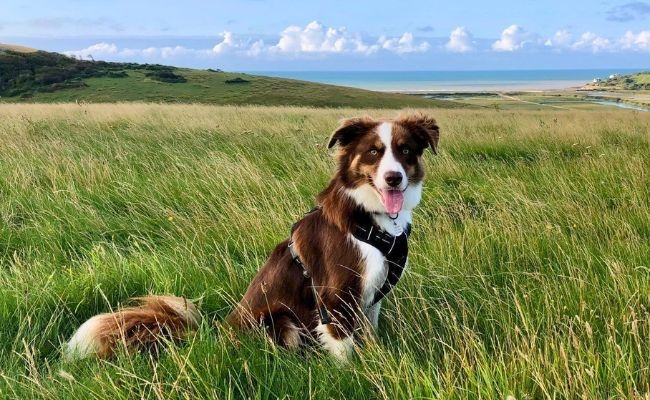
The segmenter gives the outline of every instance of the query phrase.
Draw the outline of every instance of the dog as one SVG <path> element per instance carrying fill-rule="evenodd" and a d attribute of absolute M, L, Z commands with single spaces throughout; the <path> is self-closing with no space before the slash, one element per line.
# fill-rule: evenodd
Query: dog
<path fill-rule="evenodd" d="M 328 148 L 338 146 L 336 172 L 325 189 L 317 197 L 317 207 L 294 224 L 288 239 L 278 244 L 252 281 L 241 300 L 224 322 L 237 330 L 253 329 L 261 326 L 275 343 L 286 348 L 297 349 L 311 343 L 319 344 L 337 360 L 344 361 L 352 354 L 356 332 L 369 323 L 376 330 L 382 301 L 399 280 L 406 265 L 413 210 L 421 200 L 424 173 L 423 154 L 428 147 L 436 154 L 439 138 L 439 128 L 435 120 L 426 114 L 417 112 L 401 115 L 391 120 L 379 120 L 368 117 L 349 118 L 343 121 L 330 137 Z M 101 358 L 112 356 L 121 346 L 128 351 L 145 350 L 157 354 L 161 344 L 181 340 L 200 325 L 201 317 L 195 305 L 186 299 L 172 296 L 148 296 L 136 299 L 141 304 L 93 317 L 80 326 L 67 343 L 63 354 L 70 359 L 95 355 Z"/>

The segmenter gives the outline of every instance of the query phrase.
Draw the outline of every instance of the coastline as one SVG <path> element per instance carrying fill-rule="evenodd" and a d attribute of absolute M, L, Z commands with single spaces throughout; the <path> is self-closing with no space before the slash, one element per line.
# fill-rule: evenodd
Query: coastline
<path fill-rule="evenodd" d="M 643 111 L 650 111 L 650 95 L 645 91 L 637 91 L 602 89 L 593 86 L 592 82 L 599 82 L 605 78 L 638 71 L 598 69 L 586 70 L 536 70 L 452 71 L 257 71 L 256 74 L 321 83 L 388 93 L 397 93 L 446 100 L 483 104 L 511 101 L 517 101 L 520 105 L 525 103 L 546 106 L 557 103 L 573 106 L 588 105 L 596 106 L 635 107 Z"/>
<path fill-rule="evenodd" d="M 360 84 L 352 86 L 363 89 L 370 90 L 393 93 L 414 94 L 447 93 L 453 92 L 458 93 L 504 92 L 542 92 L 572 90 L 577 90 L 585 86 L 586 82 L 582 80 L 563 80 L 559 81 L 549 80 L 543 81 L 513 81 L 493 82 L 440 83 L 416 86 L 412 84 L 403 86 L 399 88 L 387 88 L 382 85 Z"/>
<path fill-rule="evenodd" d="M 583 86 L 596 79 L 601 79 L 614 74 L 633 73 L 637 70 L 594 69 L 564 70 L 475 70 L 453 71 L 420 70 L 410 71 L 315 71 L 245 71 L 254 74 L 306 81 L 378 91 L 394 92 L 481 91 L 499 91 L 522 90 L 530 91 L 547 90 L 557 90 Z"/>

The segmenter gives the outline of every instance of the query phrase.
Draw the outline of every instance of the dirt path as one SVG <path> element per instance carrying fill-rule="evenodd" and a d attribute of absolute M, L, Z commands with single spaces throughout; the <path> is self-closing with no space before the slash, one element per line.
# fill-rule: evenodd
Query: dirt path
<path fill-rule="evenodd" d="M 520 99 L 516 97 L 508 95 L 501 93 L 497 93 L 500 97 L 506 99 L 520 102 L 530 104 L 541 106 L 554 108 L 566 110 L 570 110 L 570 108 L 552 105 L 534 102 Z"/>

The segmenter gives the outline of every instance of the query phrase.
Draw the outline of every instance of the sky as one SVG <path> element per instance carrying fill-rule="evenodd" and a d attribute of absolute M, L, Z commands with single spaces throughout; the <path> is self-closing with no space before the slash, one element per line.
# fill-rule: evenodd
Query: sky
<path fill-rule="evenodd" d="M 146 2 L 134 0 L 93 1 L 89 0 L 3 0 L 0 4 L 0 43 L 18 44 L 86 59 L 155 63 L 196 68 L 211 68 L 238 71 L 345 70 L 501 70 L 524 69 L 586 69 L 607 68 L 650 69 L 650 1 L 608 0 L 462 0 L 448 1 L 404 0 L 396 1 L 370 0 L 291 1 L 287 0 L 167 1 Z"/>

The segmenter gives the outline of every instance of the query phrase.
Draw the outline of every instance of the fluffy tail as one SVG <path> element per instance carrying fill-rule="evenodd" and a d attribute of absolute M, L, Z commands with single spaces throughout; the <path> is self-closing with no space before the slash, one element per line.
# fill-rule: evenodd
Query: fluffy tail
<path fill-rule="evenodd" d="M 185 338 L 188 333 L 197 329 L 201 321 L 201 317 L 196 306 L 185 298 L 170 296 L 147 296 L 132 299 L 139 305 L 119 309 L 115 312 L 96 315 L 82 324 L 66 344 L 64 350 L 64 357 L 69 360 L 87 357 L 93 355 L 99 358 L 111 357 L 120 346 L 129 352 L 142 351 L 148 351 L 157 356 L 161 346 L 167 341 L 175 341 Z"/>

